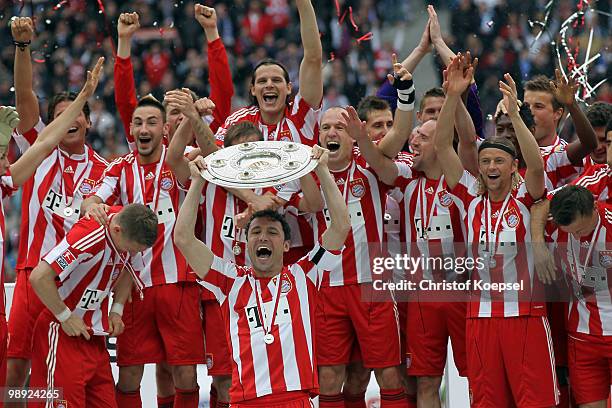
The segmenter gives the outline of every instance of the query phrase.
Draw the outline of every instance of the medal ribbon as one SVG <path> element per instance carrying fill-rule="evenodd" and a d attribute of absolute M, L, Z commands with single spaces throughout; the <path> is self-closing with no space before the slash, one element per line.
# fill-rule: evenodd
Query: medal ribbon
<path fill-rule="evenodd" d="M 112 239 L 109 228 L 111 218 L 117 214 L 113 214 L 109 216 L 109 220 L 108 225 L 105 229 L 105 233 L 108 240 L 113 250 L 118 256 L 122 263 L 120 273 L 127 268 L 132 278 L 133 283 L 135 284 L 141 300 L 143 299 L 143 291 L 144 285 L 132 267 L 128 262 L 130 258 L 129 252 L 126 257 L 123 257 L 116 247 Z"/>
<path fill-rule="evenodd" d="M 424 176 L 419 179 L 419 200 L 421 216 L 421 223 L 422 227 L 421 236 L 422 239 L 427 239 L 427 232 L 429 228 L 431 221 L 433 217 L 433 213 L 438 201 L 439 201 L 438 196 L 442 189 L 444 180 L 443 174 L 438 182 L 434 195 L 434 198 L 427 218 L 425 218 L 427 206 L 427 199 L 425 190 L 426 180 Z"/>
<path fill-rule="evenodd" d="M 583 271 L 586 269 L 588 261 L 591 257 L 595 242 L 599 233 L 601 226 L 601 219 L 598 215 L 598 220 L 591 239 L 584 262 L 585 263 L 580 263 L 580 242 L 578 239 L 578 247 L 577 256 L 574 247 L 574 241 L 576 241 L 572 234 L 568 234 L 571 250 L 573 263 L 576 265 L 579 276 L 575 277 L 578 279 L 581 279 L 585 272 Z"/>
<path fill-rule="evenodd" d="M 73 175 L 71 178 L 73 182 L 73 186 L 72 191 L 67 192 L 66 185 L 69 183 L 64 183 L 64 170 L 65 170 L 63 154 L 59 148 L 57 150 L 58 160 L 60 168 L 60 188 L 62 199 L 65 203 L 65 207 L 70 207 L 74 198 L 75 194 L 84 180 L 89 166 L 89 149 L 87 145 L 85 145 L 85 164 L 82 171 L 77 177 L 75 183 Z M 69 193 L 71 197 L 69 201 L 68 197 Z M 74 173 L 76 176 L 76 168 Z M 78 163 L 77 166 L 78 169 Z"/>
<path fill-rule="evenodd" d="M 153 206 L 152 210 L 156 212 L 160 194 L 161 189 L 159 185 L 160 178 L 161 172 L 164 162 L 166 153 L 166 149 L 165 145 L 162 145 L 162 151 L 160 159 L 156 166 L 155 178 L 154 183 Z M 134 160 L 135 171 L 138 175 L 138 178 L 143 201 L 143 204 L 146 205 L 146 188 L 145 179 L 138 160 Z"/>
<path fill-rule="evenodd" d="M 504 201 L 500 210 L 498 218 L 496 222 L 494 230 L 491 230 L 492 226 L 491 225 L 492 218 L 491 211 L 491 204 L 488 195 L 484 202 L 485 210 L 485 222 L 486 234 L 485 239 L 486 247 L 485 251 L 490 253 L 492 259 L 497 251 L 498 247 L 498 234 L 503 216 L 508 205 L 511 196 L 511 192 L 509 192 L 506 197 Z M 492 234 L 493 238 L 493 244 L 491 249 L 491 242 L 489 239 L 489 234 Z"/>
<path fill-rule="evenodd" d="M 249 278 L 256 294 L 256 299 L 258 312 L 261 320 L 264 332 L 264 336 L 270 334 L 274 325 L 279 303 L 280 297 L 280 293 L 282 285 L 283 280 L 282 275 L 282 271 L 279 275 L 279 281 L 276 288 L 272 301 L 274 305 L 272 315 L 270 320 L 270 324 L 268 325 L 264 315 L 262 307 L 263 303 L 262 296 L 262 291 L 259 286 L 259 281 L 255 277 L 253 271 L 252 274 Z M 273 281 L 273 278 L 270 280 Z"/>

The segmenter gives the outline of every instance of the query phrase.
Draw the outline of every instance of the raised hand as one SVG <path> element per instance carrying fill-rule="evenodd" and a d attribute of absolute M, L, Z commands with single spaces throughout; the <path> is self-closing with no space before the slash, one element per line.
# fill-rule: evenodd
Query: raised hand
<path fill-rule="evenodd" d="M 431 49 L 432 41 L 430 31 L 431 18 L 427 23 L 425 27 L 419 42 L 416 48 L 418 49 L 424 54 L 428 53 Z"/>
<path fill-rule="evenodd" d="M 190 119 L 199 119 L 200 116 L 197 110 L 192 97 L 190 90 L 186 88 L 182 88 L 181 90 L 174 90 L 170 91 L 165 94 L 164 100 L 168 103 L 169 109 L 175 108 L 179 110 L 186 117 Z"/>
<path fill-rule="evenodd" d="M 34 31 L 34 25 L 32 19 L 29 17 L 13 17 L 10 23 L 11 33 L 14 41 L 23 42 L 28 42 L 33 39 Z"/>
<path fill-rule="evenodd" d="M 318 167 L 327 167 L 329 156 L 329 150 L 318 145 L 314 145 L 312 148 L 312 156 L 311 156 L 313 160 L 319 160 Z"/>
<path fill-rule="evenodd" d="M 217 26 L 217 18 L 216 13 L 214 8 L 208 7 L 198 3 L 197 5 L 196 3 L 194 9 L 195 13 L 195 18 L 204 29 L 215 29 Z"/>
<path fill-rule="evenodd" d="M 91 71 L 87 71 L 87 79 L 81 91 L 82 94 L 87 98 L 93 95 L 98 85 L 102 70 L 105 59 L 104 57 L 100 57 L 97 61 L 94 67 Z"/>
<path fill-rule="evenodd" d="M 195 107 L 198 112 L 200 116 L 205 116 L 212 115 L 214 108 L 215 110 L 215 105 L 213 101 L 210 99 L 206 97 L 198 99 L 195 103 Z"/>
<path fill-rule="evenodd" d="M 443 42 L 440 25 L 437 14 L 434 7 L 432 5 L 428 5 L 427 10 L 429 17 L 429 34 L 431 42 L 435 44 L 438 42 Z"/>
<path fill-rule="evenodd" d="M 16 128 L 19 123 L 19 115 L 15 108 L 7 106 L 2 106 L 0 109 L 0 145 L 8 144 L 14 129 Z"/>
<path fill-rule="evenodd" d="M 198 178 L 202 179 L 201 172 L 206 169 L 207 169 L 207 165 L 203 157 L 202 156 L 198 156 L 193 160 L 189 162 L 189 167 L 190 173 L 192 180 L 194 179 L 198 179 Z"/>
<path fill-rule="evenodd" d="M 519 108 L 519 104 L 517 94 L 517 90 L 516 85 L 513 79 L 509 73 L 505 73 L 504 76 L 506 83 L 499 81 L 499 89 L 503 95 L 503 106 L 508 114 L 514 114 L 518 113 Z"/>
<path fill-rule="evenodd" d="M 579 86 L 573 78 L 564 78 L 559 69 L 555 69 L 555 73 L 556 81 L 550 81 L 551 86 L 554 88 L 554 95 L 558 102 L 566 106 L 574 104 L 576 92 Z"/>
<path fill-rule="evenodd" d="M 390 83 L 397 89 L 402 90 L 409 89 L 412 85 L 412 75 L 402 64 L 398 63 L 397 56 L 394 52 L 392 55 L 392 64 L 394 75 L 388 74 L 387 77 Z"/>
<path fill-rule="evenodd" d="M 117 28 L 118 32 L 118 36 L 122 38 L 131 38 L 134 33 L 140 28 L 139 19 L 139 15 L 135 12 L 130 13 L 124 13 L 120 14 L 118 21 L 118 26 Z"/>
<path fill-rule="evenodd" d="M 461 94 L 470 86 L 473 75 L 475 63 L 477 65 L 477 58 L 473 65 L 469 51 L 465 56 L 459 53 L 452 60 L 450 64 L 444 72 L 444 89 L 449 94 Z"/>
<path fill-rule="evenodd" d="M 341 112 L 342 119 L 347 130 L 348 135 L 354 140 L 358 142 L 363 139 L 368 137 L 366 129 L 366 125 L 364 121 L 361 121 L 354 107 L 348 106 L 345 111 Z"/>

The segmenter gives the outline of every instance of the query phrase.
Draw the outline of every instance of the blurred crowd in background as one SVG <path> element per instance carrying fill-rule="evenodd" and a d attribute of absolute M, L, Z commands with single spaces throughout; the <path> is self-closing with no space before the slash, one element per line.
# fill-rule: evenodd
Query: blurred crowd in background
<path fill-rule="evenodd" d="M 185 85 L 201 96 L 208 95 L 208 66 L 204 33 L 194 17 L 194 2 L 170 0 L 60 0 L 52 1 L 0 0 L 0 105 L 14 105 L 13 60 L 15 49 L 8 24 L 13 15 L 34 16 L 36 25 L 36 34 L 32 46 L 34 66 L 34 87 L 41 103 L 41 113 L 46 117 L 46 100 L 55 93 L 66 90 L 78 91 L 82 85 L 85 72 L 100 54 L 106 56 L 105 72 L 95 99 L 90 102 L 92 127 L 88 136 L 89 143 L 106 158 L 111 159 L 127 152 L 123 130 L 114 106 L 113 53 L 116 46 L 116 22 L 120 12 L 133 11 L 139 12 L 141 28 L 134 37 L 132 57 L 138 97 L 151 93 L 162 100 L 164 91 Z M 431 3 L 438 9 L 446 42 L 454 51 L 469 50 L 480 59 L 476 77 L 484 117 L 491 114 L 500 98 L 497 81 L 507 71 L 519 82 L 537 74 L 553 75 L 556 58 L 551 44 L 562 22 L 576 10 L 580 0 L 558 0 L 547 24 L 547 31 L 536 41 L 539 26 L 528 22 L 544 21 L 547 0 L 439 0 Z M 419 1 L 392 0 L 313 0 L 324 50 L 324 106 L 356 104 L 362 96 L 374 94 L 391 68 L 391 54 L 397 52 L 400 59 L 408 55 L 418 38 L 407 38 L 408 27 L 424 27 L 427 20 L 426 6 Z M 298 72 L 301 55 L 297 11 L 291 0 L 234 0 L 230 1 L 200 1 L 216 9 L 220 34 L 227 50 L 235 88 L 234 109 L 247 105 L 251 68 L 264 57 L 276 58 L 286 65 L 295 88 L 299 87 Z M 611 76 L 612 40 L 610 33 L 610 1 L 591 1 L 590 7 L 601 12 L 588 12 L 571 33 L 573 47 L 579 45 L 578 61 L 583 61 L 591 26 L 594 30 L 591 56 L 598 52 L 602 56 L 588 68 L 588 77 L 591 85 Z M 7 257 L 7 281 L 11 281 L 16 252 L 18 212 L 7 209 L 8 252 Z M 593 100 L 612 102 L 610 82 L 600 86 Z M 434 58 L 437 70 L 418 74 L 431 76 L 440 83 L 442 68 L 440 58 Z M 352 8 L 339 25 L 337 8 L 343 11 Z M 7 206 L 17 210 L 19 198 L 17 194 Z M 417 98 L 426 90 L 420 87 L 416 76 Z"/>

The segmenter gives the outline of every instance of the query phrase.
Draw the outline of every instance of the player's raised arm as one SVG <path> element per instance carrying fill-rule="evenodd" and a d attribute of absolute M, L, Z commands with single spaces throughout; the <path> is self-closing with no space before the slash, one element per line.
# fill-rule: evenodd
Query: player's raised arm
<path fill-rule="evenodd" d="M 430 52 L 432 44 L 430 34 L 430 29 L 431 19 L 429 19 L 424 29 L 419 43 L 409 55 L 406 59 L 402 61 L 402 65 L 410 72 L 413 73 L 420 62 L 425 55 Z"/>
<path fill-rule="evenodd" d="M 188 120 L 183 120 L 176 130 L 170 142 L 165 160 L 174 173 L 178 181 L 183 185 L 185 185 L 190 176 L 189 165 L 188 166 L 189 161 L 187 157 L 185 157 L 185 150 L 191 141 L 192 139 L 192 130 Z"/>
<path fill-rule="evenodd" d="M 398 169 L 391 159 L 388 158 L 372 141 L 368 135 L 365 128 L 365 122 L 361 121 L 356 111 L 353 107 L 349 106 L 341 114 L 344 121 L 347 132 L 351 138 L 357 142 L 360 152 L 367 162 L 372 168 L 380 180 L 389 185 L 392 185 L 398 175 Z"/>
<path fill-rule="evenodd" d="M 323 94 L 322 63 L 322 47 L 314 9 L 310 0 L 296 0 L 297 7 L 300 18 L 300 30 L 304 55 L 300 66 L 299 75 L 300 94 L 307 103 L 314 108 L 318 108 L 322 100 Z"/>
<path fill-rule="evenodd" d="M 34 30 L 34 23 L 30 17 L 14 17 L 10 24 L 11 31 L 14 43 L 16 47 L 15 51 L 14 66 L 14 78 L 16 107 L 19 114 L 20 120 L 17 130 L 22 134 L 34 127 L 39 120 L 40 110 L 37 97 L 33 88 L 33 78 L 30 45 L 33 38 Z"/>
<path fill-rule="evenodd" d="M 436 126 L 435 143 L 436 153 L 448 186 L 452 189 L 456 186 L 463 174 L 464 168 L 459 157 L 453 147 L 454 125 L 454 114 L 462 93 L 470 84 L 473 69 L 465 57 L 460 54 L 452 60 L 447 69 L 444 86 L 446 93 L 446 97 L 439 115 Z"/>
<path fill-rule="evenodd" d="M 217 23 L 217 16 L 214 8 L 205 6 L 197 3 L 194 7 L 195 17 L 203 29 L 208 43 L 208 47 L 207 51 L 209 68 L 209 81 L 210 91 L 209 98 L 215 103 L 215 108 L 212 113 L 214 120 L 210 125 L 211 129 L 215 131 L 222 125 L 229 115 L 231 111 L 231 101 L 234 94 L 234 88 L 231 71 L 229 64 L 225 47 L 219 35 Z"/>
<path fill-rule="evenodd" d="M 202 189 L 204 185 L 204 179 L 200 176 L 201 170 L 205 168 L 205 163 L 202 157 L 198 157 L 189 163 L 191 177 L 191 184 L 188 192 L 179 212 L 175 226 L 174 237 L 175 243 L 200 279 L 204 279 L 212 264 L 213 258 L 213 254 L 209 248 L 196 238 L 195 233 L 195 228 L 200 197 Z"/>
<path fill-rule="evenodd" d="M 131 45 L 132 37 L 140 27 L 138 14 L 136 12 L 120 14 L 117 27 L 118 37 L 117 57 L 115 61 L 114 70 L 115 92 L 115 103 L 123 124 L 129 146 L 131 151 L 135 151 L 135 142 L 130 132 L 130 125 L 133 113 L 137 106 L 137 102 L 133 68 L 131 61 Z"/>
<path fill-rule="evenodd" d="M 397 109 L 394 116 L 393 126 L 380 142 L 379 147 L 386 157 L 393 159 L 401 151 L 407 140 L 412 130 L 414 123 L 414 112 L 415 90 L 412 78 L 412 74 L 401 64 L 397 63 L 397 56 L 393 53 L 392 60 L 394 74 L 387 77 L 389 81 L 397 91 Z"/>
<path fill-rule="evenodd" d="M 21 186 L 31 177 L 42 162 L 60 143 L 68 130 L 73 124 L 81 112 L 88 98 L 92 96 L 97 87 L 104 63 L 104 58 L 100 57 L 97 62 L 92 71 L 87 71 L 87 80 L 81 91 L 75 100 L 54 120 L 42 131 L 35 142 L 15 163 L 10 166 L 10 171 L 14 186 Z"/>
<path fill-rule="evenodd" d="M 541 198 L 545 190 L 544 179 L 545 181 L 544 163 L 536 140 L 519 115 L 518 103 L 516 86 L 514 80 L 507 72 L 504 76 L 507 83 L 500 81 L 499 84 L 500 90 L 503 94 L 503 103 L 512 122 L 526 167 L 525 180 L 527 189 L 532 198 L 537 199 Z"/>
<path fill-rule="evenodd" d="M 338 188 L 331 174 L 327 165 L 329 151 L 317 145 L 313 146 L 313 158 L 318 159 L 319 163 L 315 170 L 317 176 L 325 199 L 331 220 L 329 226 L 321 237 L 321 243 L 324 248 L 330 251 L 342 249 L 351 226 L 348 210 L 343 197 Z"/>
<path fill-rule="evenodd" d="M 579 86 L 573 78 L 565 79 L 561 74 L 559 69 L 555 69 L 556 80 L 550 82 L 554 90 L 554 98 L 561 103 L 570 114 L 575 127 L 578 139 L 569 144 L 566 148 L 568 159 L 576 166 L 582 166 L 584 157 L 585 157 L 597 148 L 597 138 L 593 128 L 586 116 L 576 101 L 575 98 L 576 91 Z"/>

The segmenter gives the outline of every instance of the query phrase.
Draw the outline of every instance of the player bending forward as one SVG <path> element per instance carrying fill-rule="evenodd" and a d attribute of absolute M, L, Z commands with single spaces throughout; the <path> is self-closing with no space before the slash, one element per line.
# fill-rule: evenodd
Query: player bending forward
<path fill-rule="evenodd" d="M 320 160 L 315 172 L 318 178 L 329 209 L 331 220 L 329 227 L 309 254 L 294 264 L 283 267 L 283 256 L 290 248 L 290 229 L 283 217 L 276 212 L 262 211 L 254 213 L 246 227 L 247 249 L 252 266 L 240 266 L 215 256 L 194 234 L 198 202 L 204 182 L 199 173 L 204 166 L 203 158 L 199 158 L 190 163 L 192 182 L 176 223 L 175 242 L 206 287 L 213 292 L 224 310 L 225 330 L 232 349 L 233 371 L 230 398 L 232 407 L 269 406 L 293 408 L 310 407 L 309 397 L 318 390 L 314 337 L 313 333 L 316 287 L 319 272 L 326 270 L 339 254 L 350 228 L 348 209 L 327 167 L 328 151 L 315 145 L 312 158 Z"/>

